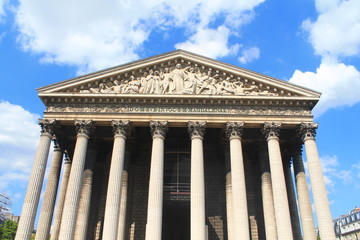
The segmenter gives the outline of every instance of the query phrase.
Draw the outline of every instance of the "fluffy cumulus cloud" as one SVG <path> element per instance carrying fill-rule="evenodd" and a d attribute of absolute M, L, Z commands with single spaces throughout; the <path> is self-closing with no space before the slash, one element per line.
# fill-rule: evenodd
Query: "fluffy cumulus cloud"
<path fill-rule="evenodd" d="M 31 113 L 25 110 L 20 106 L 12 104 L 8 102 L 0 101 L 0 113 L 1 111 L 0 126 L 0 192 L 10 192 L 11 195 L 17 193 L 15 188 L 21 187 L 25 190 L 34 158 L 40 131 L 37 121 L 39 115 Z"/>
<path fill-rule="evenodd" d="M 315 22 L 308 19 L 303 22 L 302 27 L 309 35 L 309 40 L 313 47 L 316 54 L 322 56 L 322 61 L 316 72 L 303 72 L 296 70 L 290 81 L 297 84 L 317 90 L 323 93 L 319 103 L 315 111 L 316 117 L 330 108 L 334 108 L 344 106 L 350 106 L 360 100 L 358 92 L 360 85 L 360 73 L 354 66 L 346 65 L 341 62 L 342 57 L 358 57 L 360 52 L 360 15 L 358 9 L 360 9 L 360 0 L 316 0 L 316 7 L 319 15 Z"/>
<path fill-rule="evenodd" d="M 32 1 L 20 0 L 16 13 L 16 17 L 19 33 L 19 40 L 24 49 L 41 55 L 43 61 L 61 64 L 67 64 L 79 66 L 82 71 L 90 71 L 137 59 L 139 50 L 152 32 L 166 32 L 169 27 L 175 27 L 181 30 L 188 37 L 187 41 L 179 42 L 175 47 L 180 47 L 213 57 L 221 57 L 234 53 L 237 49 L 237 45 L 229 45 L 228 40 L 232 34 L 238 33 L 239 27 L 252 19 L 254 8 L 265 0 L 234 1 L 230 0 L 188 0 L 184 1 L 170 0 L 139 0 L 135 1 L 121 0 L 110 0 L 105 2 L 98 0 L 83 0 L 67 2 L 56 0 L 50 2 L 45 0 L 36 0 Z M 212 48 L 202 46 L 210 42 Z"/>
<path fill-rule="evenodd" d="M 239 61 L 244 64 L 246 64 L 255 60 L 259 58 L 260 56 L 260 49 L 257 47 L 253 47 L 245 49 L 242 51 L 242 55 L 243 56 L 239 57 Z"/>
<path fill-rule="evenodd" d="M 336 58 L 340 56 L 353 56 L 359 54 L 360 48 L 360 16 L 359 12 L 360 6 L 360 1 L 356 0 L 317 0 L 316 5 L 319 15 L 315 23 L 308 19 L 303 22 L 303 28 L 307 31 L 309 31 L 309 39 L 313 46 L 316 53 L 324 57 Z"/>
<path fill-rule="evenodd" d="M 314 109 L 314 113 L 317 117 L 330 108 L 334 108 L 344 106 L 350 106 L 360 101 L 360 96 L 359 92 L 360 86 L 360 73 L 354 66 L 350 66 L 340 63 L 323 63 L 317 68 L 316 72 L 303 72 L 296 70 L 291 79 L 290 82 L 316 90 L 322 93 L 321 99 Z"/>
<path fill-rule="evenodd" d="M 174 46 L 178 49 L 183 49 L 213 58 L 223 57 L 232 54 L 236 54 L 238 50 L 239 44 L 229 45 L 228 41 L 230 34 L 230 29 L 224 26 L 220 26 L 216 29 L 208 29 L 210 28 L 202 29 L 198 29 L 196 33 L 189 38 L 186 42 L 179 43 Z"/>

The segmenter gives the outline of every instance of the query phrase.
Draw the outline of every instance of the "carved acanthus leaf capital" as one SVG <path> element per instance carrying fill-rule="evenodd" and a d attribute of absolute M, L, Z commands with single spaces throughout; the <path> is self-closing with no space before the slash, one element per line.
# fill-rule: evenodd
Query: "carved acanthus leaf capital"
<path fill-rule="evenodd" d="M 124 121 L 120 120 L 118 121 L 114 120 L 113 119 L 112 124 L 113 129 L 114 137 L 122 137 L 127 138 L 127 137 L 129 133 L 130 127 L 130 122 L 128 121 Z"/>
<path fill-rule="evenodd" d="M 88 137 L 89 137 L 95 128 L 92 121 L 78 120 L 76 120 L 75 123 L 76 131 L 78 136 L 81 135 Z"/>
<path fill-rule="evenodd" d="M 271 122 L 273 123 L 265 123 L 263 128 L 262 131 L 266 139 L 269 140 L 271 138 L 279 138 L 280 134 L 281 123 L 277 123 Z"/>
<path fill-rule="evenodd" d="M 192 121 L 188 122 L 188 130 L 191 139 L 195 137 L 198 137 L 203 138 L 205 134 L 206 126 L 206 122 L 201 122 L 195 121 L 197 122 L 190 122 Z"/>
<path fill-rule="evenodd" d="M 244 122 L 227 122 L 226 125 L 226 134 L 227 138 L 231 139 L 231 137 L 237 137 L 241 138 L 243 131 Z"/>
<path fill-rule="evenodd" d="M 316 129 L 318 128 L 318 124 L 316 123 L 301 123 L 298 129 L 298 134 L 301 140 L 303 141 L 307 139 L 312 138 L 314 139 L 316 135 Z"/>
<path fill-rule="evenodd" d="M 150 131 L 151 133 L 153 138 L 158 137 L 166 138 L 165 137 L 168 130 L 168 123 L 166 122 L 154 121 L 150 121 Z"/>
<path fill-rule="evenodd" d="M 67 150 L 65 150 L 64 153 L 65 156 L 64 159 L 65 164 L 71 164 L 71 159 Z"/>
<path fill-rule="evenodd" d="M 38 122 L 39 126 L 40 124 L 41 130 L 41 134 L 48 134 L 52 135 L 54 134 L 54 130 L 56 125 L 56 121 L 55 120 L 43 119 L 39 119 Z"/>

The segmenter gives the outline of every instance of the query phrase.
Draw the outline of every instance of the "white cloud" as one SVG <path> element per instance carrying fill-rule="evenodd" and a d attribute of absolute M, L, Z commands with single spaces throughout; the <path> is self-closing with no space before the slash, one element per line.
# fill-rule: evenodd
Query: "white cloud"
<path fill-rule="evenodd" d="M 290 82 L 300 85 L 322 92 L 322 95 L 319 102 L 316 106 L 313 112 L 317 117 L 329 109 L 344 106 L 350 106 L 360 101 L 360 96 L 359 92 L 360 86 L 360 73 L 354 66 L 350 66 L 340 63 L 323 63 L 317 68 L 316 73 L 312 72 L 303 72 L 296 70 L 290 80 Z"/>
<path fill-rule="evenodd" d="M 242 51 L 242 55 L 243 56 L 239 57 L 239 61 L 244 64 L 246 64 L 253 61 L 257 59 L 259 59 L 260 55 L 260 49 L 257 47 L 250 47 L 252 48 L 248 48 Z"/>
<path fill-rule="evenodd" d="M 358 55 L 360 50 L 360 13 L 359 15 L 360 4 L 360 0 L 349 0 L 345 1 L 335 0 L 317 0 L 316 5 L 317 9 L 320 14 L 315 22 L 312 22 L 308 19 L 303 22 L 303 29 L 310 32 L 309 39 L 315 50 L 315 52 L 325 58 L 337 58 L 343 56 L 351 56 Z"/>
<path fill-rule="evenodd" d="M 172 0 L 149 0 L 126 1 L 109 0 L 105 3 L 99 0 L 89 0 L 67 1 L 55 0 L 50 2 L 45 0 L 36 0 L 30 1 L 20 0 L 16 15 L 16 19 L 19 32 L 19 40 L 24 49 L 42 56 L 42 61 L 60 64 L 67 64 L 79 66 L 80 71 L 91 71 L 130 61 L 139 58 L 138 54 L 142 45 L 155 29 L 163 36 L 170 27 L 176 27 L 189 36 L 188 46 L 199 47 L 202 53 L 206 49 L 203 45 L 205 39 L 210 39 L 217 49 L 208 53 L 214 56 L 222 56 L 233 53 L 236 46 L 228 46 L 228 38 L 232 35 L 238 34 L 239 27 L 253 19 L 252 9 L 265 0 L 236 1 L 228 0 L 188 0 L 184 1 Z M 226 36 L 218 36 L 222 32 Z M 212 38 L 211 33 L 217 35 Z"/>
<path fill-rule="evenodd" d="M 213 58 L 217 58 L 226 56 L 232 54 L 236 54 L 239 48 L 239 44 L 229 45 L 228 41 L 230 34 L 230 30 L 224 26 L 220 26 L 216 29 L 198 29 L 196 33 L 189 38 L 186 42 L 176 44 L 175 47 L 178 49 L 182 49 L 203 55 Z"/>
<path fill-rule="evenodd" d="M 321 92 L 323 92 L 319 102 L 314 109 L 315 116 L 319 116 L 331 108 L 336 108 L 346 106 L 351 106 L 360 101 L 360 96 L 357 91 L 360 87 L 360 72 L 354 66 L 341 63 L 341 57 L 358 57 L 360 52 L 360 13 L 359 15 L 360 4 L 360 0 L 316 0 L 316 7 L 319 15 L 315 23 L 308 19 L 302 22 L 302 29 L 309 33 L 309 40 L 313 47 L 316 53 L 322 57 L 321 63 L 315 72 L 303 72 L 296 70 L 289 81 Z"/>
<path fill-rule="evenodd" d="M 1 114 L 0 123 L 0 153 L 1 151 L 0 160 L 0 192 L 5 191 L 13 191 L 15 187 L 19 187 L 26 188 L 27 183 L 34 158 L 37 144 L 40 134 L 40 129 L 36 122 L 40 115 L 30 113 L 20 106 L 12 104 L 8 102 L 0 101 L 0 110 Z"/>

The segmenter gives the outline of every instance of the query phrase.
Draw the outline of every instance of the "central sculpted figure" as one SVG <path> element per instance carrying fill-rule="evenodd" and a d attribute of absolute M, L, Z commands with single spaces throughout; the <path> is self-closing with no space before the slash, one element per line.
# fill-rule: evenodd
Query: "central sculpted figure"
<path fill-rule="evenodd" d="M 176 66 L 174 70 L 170 73 L 169 79 L 171 88 L 170 87 L 170 92 L 175 93 L 182 93 L 182 92 L 184 88 L 184 83 L 187 78 L 187 77 L 186 73 L 182 70 L 182 68 L 181 64 L 176 64 Z"/>

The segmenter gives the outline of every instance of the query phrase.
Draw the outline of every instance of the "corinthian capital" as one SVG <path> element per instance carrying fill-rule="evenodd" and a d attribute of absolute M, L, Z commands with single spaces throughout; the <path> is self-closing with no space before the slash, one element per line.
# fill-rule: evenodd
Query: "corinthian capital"
<path fill-rule="evenodd" d="M 88 137 L 90 136 L 90 135 L 93 131 L 95 127 L 94 126 L 92 121 L 78 120 L 75 121 L 76 131 L 78 136 L 81 135 Z"/>
<path fill-rule="evenodd" d="M 128 121 L 121 121 L 123 120 L 117 121 L 113 120 L 112 123 L 113 130 L 114 136 L 115 137 L 122 137 L 127 138 L 128 134 L 129 134 L 130 126 L 130 122 Z"/>
<path fill-rule="evenodd" d="M 265 123 L 262 131 L 266 139 L 269 140 L 271 138 L 279 138 L 280 134 L 281 123 L 277 123 L 271 122 L 273 123 Z"/>
<path fill-rule="evenodd" d="M 54 130 L 56 123 L 56 121 L 55 120 L 43 119 L 39 119 L 38 122 L 39 126 L 40 124 L 41 130 L 41 134 L 48 134 L 52 135 L 54 134 Z"/>
<path fill-rule="evenodd" d="M 205 134 L 206 124 L 206 122 L 190 122 L 192 121 L 188 122 L 188 130 L 191 139 L 195 137 L 198 137 L 203 138 Z"/>
<path fill-rule="evenodd" d="M 310 138 L 314 139 L 316 135 L 316 129 L 318 128 L 318 124 L 316 123 L 301 123 L 298 129 L 298 134 L 301 140 L 303 141 Z"/>
<path fill-rule="evenodd" d="M 154 121 L 150 121 L 150 131 L 151 133 L 153 138 L 156 137 L 160 137 L 165 138 L 166 134 L 168 130 L 168 123 L 166 122 Z"/>
<path fill-rule="evenodd" d="M 226 134 L 227 138 L 231 139 L 232 137 L 236 137 L 241 138 L 243 132 L 243 128 L 244 124 L 243 122 L 227 122 L 226 125 Z"/>

